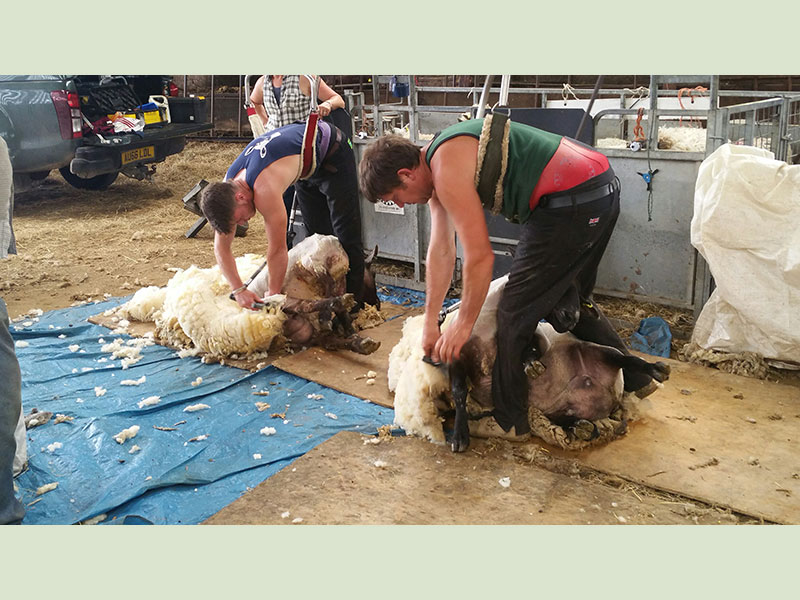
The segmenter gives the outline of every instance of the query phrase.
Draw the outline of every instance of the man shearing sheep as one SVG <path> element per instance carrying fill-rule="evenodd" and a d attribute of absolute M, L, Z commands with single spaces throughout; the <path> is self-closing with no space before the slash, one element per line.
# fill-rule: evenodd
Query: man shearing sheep
<path fill-rule="evenodd" d="M 538 360 L 532 341 L 539 320 L 546 319 L 560 331 L 571 330 L 576 337 L 630 352 L 592 300 L 598 265 L 607 245 L 619 213 L 619 183 L 605 155 L 575 140 L 491 115 L 485 119 L 470 120 L 448 127 L 421 149 L 401 136 L 382 136 L 365 151 L 360 166 L 361 187 L 369 201 L 390 200 L 399 205 L 428 203 L 432 225 L 426 265 L 426 301 L 422 340 L 424 353 L 435 361 L 450 363 L 458 359 L 483 305 L 492 276 L 494 259 L 483 209 L 487 209 L 523 226 L 509 278 L 497 311 L 497 355 L 492 376 L 493 416 L 479 421 L 476 434 L 522 441 L 530 435 L 527 407 L 528 386 L 523 359 Z M 452 276 L 455 259 L 455 232 L 464 250 L 462 303 L 457 316 L 443 333 L 439 331 L 438 316 Z M 651 376 L 625 372 L 626 391 L 635 391 L 651 384 Z"/>
<path fill-rule="evenodd" d="M 292 184 L 296 186 L 298 203 L 308 233 L 335 235 L 342 245 L 349 259 L 349 271 L 346 278 L 347 292 L 353 294 L 359 307 L 363 302 L 364 260 L 356 169 L 352 145 L 340 130 L 327 122 L 319 121 L 315 143 L 316 161 L 312 173 L 300 180 L 305 124 L 295 123 L 276 128 L 251 141 L 229 168 L 224 181 L 210 184 L 202 190 L 200 208 L 215 232 L 214 247 L 215 257 L 223 275 L 232 288 L 237 304 L 250 309 L 262 299 L 245 287 L 237 270 L 232 248 L 236 224 L 244 224 L 258 213 L 264 218 L 267 240 L 267 268 L 269 276 L 269 295 L 280 293 L 287 269 L 288 254 L 286 238 L 287 217 L 282 198 L 284 191 Z"/>

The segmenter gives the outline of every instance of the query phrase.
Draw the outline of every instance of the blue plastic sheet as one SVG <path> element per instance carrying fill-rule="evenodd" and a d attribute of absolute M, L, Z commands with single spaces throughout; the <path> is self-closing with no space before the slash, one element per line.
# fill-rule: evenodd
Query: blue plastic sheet
<path fill-rule="evenodd" d="M 668 323 L 661 317 L 654 316 L 642 319 L 637 329 L 631 336 L 631 346 L 634 350 L 648 354 L 661 357 L 669 357 L 670 353 L 672 337 Z"/>
<path fill-rule="evenodd" d="M 178 358 L 176 351 L 157 345 L 142 348 L 142 360 L 126 369 L 101 350 L 102 343 L 129 336 L 113 335 L 109 329 L 86 322 L 87 318 L 122 303 L 124 299 L 48 312 L 30 325 L 11 324 L 13 338 L 29 343 L 17 349 L 23 380 L 23 408 L 26 414 L 33 408 L 74 417 L 72 421 L 55 424 L 54 420 L 28 431 L 29 469 L 16 479 L 27 513 L 24 524 L 73 524 L 105 513 L 104 523 L 192 524 L 200 522 L 339 431 L 351 430 L 373 435 L 378 427 L 393 421 L 393 411 L 269 367 L 253 374 L 236 368 L 204 364 L 197 358 Z M 141 427 L 137 436 L 120 444 L 112 438 L 133 424 Z M 137 402 L 154 395 L 161 396 L 158 405 L 139 407 Z M 57 481 L 58 488 L 36 497 L 36 488 Z M 186 406 L 204 403 L 210 408 L 194 412 L 183 412 Z M 147 377 L 140 385 L 120 385 L 121 380 L 137 380 Z M 254 404 L 260 400 L 272 406 L 260 413 Z M 268 436 L 260 433 L 263 427 L 274 427 L 277 433 Z M 285 418 L 271 418 L 272 413 L 285 413 Z M 157 430 L 153 427 L 175 427 L 174 431 Z M 134 444 L 142 449 L 131 455 Z M 189 441 L 204 434 L 207 439 Z M 192 386 L 199 376 L 203 382 Z"/>
<path fill-rule="evenodd" d="M 379 289 L 383 290 L 378 294 L 382 302 L 385 301 L 404 306 L 417 307 L 425 305 L 425 294 L 424 292 L 388 285 L 381 285 Z M 443 306 L 448 307 L 460 300 L 456 298 L 446 298 L 443 303 Z"/>

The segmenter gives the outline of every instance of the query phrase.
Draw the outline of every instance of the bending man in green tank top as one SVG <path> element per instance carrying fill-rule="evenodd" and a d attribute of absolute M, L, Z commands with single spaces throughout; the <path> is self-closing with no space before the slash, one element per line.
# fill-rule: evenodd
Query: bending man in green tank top
<path fill-rule="evenodd" d="M 530 433 L 527 409 L 528 384 L 522 358 L 537 359 L 532 343 L 537 324 L 544 318 L 560 332 L 568 330 L 581 339 L 629 351 L 602 313 L 590 302 L 598 267 L 619 213 L 619 184 L 605 156 L 582 143 L 519 123 L 488 119 L 468 120 L 445 129 L 422 149 L 400 136 L 382 136 L 365 151 L 360 164 L 361 187 L 369 201 L 391 200 L 401 207 L 406 204 L 428 204 L 432 223 L 426 262 L 426 299 L 422 350 L 435 361 L 449 363 L 458 359 L 479 315 L 492 278 L 494 258 L 483 208 L 523 225 L 508 280 L 497 313 L 497 355 L 492 376 L 493 417 L 482 418 L 473 434 L 523 441 Z M 451 280 L 456 258 L 454 234 L 458 235 L 463 251 L 462 302 L 457 316 L 443 333 L 439 331 L 438 316 Z M 625 371 L 625 389 L 642 395 L 656 389 L 650 375 Z"/>

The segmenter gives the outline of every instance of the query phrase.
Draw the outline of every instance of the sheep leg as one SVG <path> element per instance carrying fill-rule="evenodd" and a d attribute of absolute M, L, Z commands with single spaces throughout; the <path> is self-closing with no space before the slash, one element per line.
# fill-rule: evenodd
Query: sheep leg
<path fill-rule="evenodd" d="M 451 364 L 449 370 L 452 395 L 455 406 L 455 418 L 453 435 L 451 441 L 451 450 L 454 452 L 463 452 L 468 449 L 470 441 L 468 422 L 467 403 L 467 372 L 465 366 L 462 361 L 457 360 Z"/>
<path fill-rule="evenodd" d="M 671 368 L 666 364 L 660 361 L 653 363 L 648 362 L 638 357 L 630 355 L 617 356 L 614 364 L 620 368 L 643 373 L 648 375 L 653 379 L 659 382 L 665 382 L 669 377 Z"/>
<path fill-rule="evenodd" d="M 336 310 L 334 316 L 334 321 L 336 325 L 337 332 L 341 332 L 344 337 L 350 336 L 356 333 L 354 328 L 352 325 L 352 319 L 348 309 Z"/>
<path fill-rule="evenodd" d="M 313 300 L 307 299 L 287 298 L 283 308 L 286 313 L 292 314 L 317 312 L 325 310 L 336 313 L 344 311 L 348 311 L 355 306 L 355 301 L 351 293 L 340 296 Z"/>
<path fill-rule="evenodd" d="M 646 375 L 659 382 L 664 382 L 669 378 L 670 372 L 670 366 L 660 361 L 653 363 L 648 362 L 641 358 L 633 355 L 624 354 L 613 348 L 605 346 L 599 346 L 602 352 L 604 357 L 611 365 L 629 372 L 630 373 Z M 635 391 L 630 389 L 627 380 L 625 386 L 626 391 Z"/>
<path fill-rule="evenodd" d="M 373 353 L 380 347 L 381 343 L 368 337 L 362 338 L 356 334 L 343 338 L 328 333 L 319 335 L 314 342 L 328 350 L 336 350 L 345 349 L 360 354 L 367 355 Z"/>
<path fill-rule="evenodd" d="M 293 298 L 287 299 L 283 309 L 289 315 L 318 313 L 319 328 L 322 332 L 329 333 L 336 332 L 344 336 L 349 336 L 355 333 L 350 317 L 349 312 L 355 305 L 355 300 L 352 294 L 347 293 L 341 296 L 314 300 Z"/>

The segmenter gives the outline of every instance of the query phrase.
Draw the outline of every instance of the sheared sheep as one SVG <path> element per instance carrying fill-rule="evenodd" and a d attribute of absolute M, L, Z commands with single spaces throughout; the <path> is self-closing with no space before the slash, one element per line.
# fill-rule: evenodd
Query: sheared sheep
<path fill-rule="evenodd" d="M 613 348 L 579 340 L 570 333 L 559 334 L 549 323 L 539 323 L 535 342 L 540 358 L 526 365 L 526 374 L 536 382 L 529 386 L 528 407 L 532 432 L 549 443 L 566 448 L 576 449 L 612 439 L 625 432 L 627 421 L 636 416 L 634 394 L 625 394 L 622 368 L 646 373 L 659 382 L 668 378 L 669 368 L 662 363 L 652 364 Z M 491 380 L 496 351 L 496 311 L 507 277 L 493 281 L 471 337 L 462 349 L 461 359 L 448 368 L 433 366 L 424 362 L 421 340 L 423 316 L 410 317 L 404 324 L 402 338 L 389 355 L 388 388 L 394 392 L 395 422 L 409 433 L 419 435 L 438 443 L 444 443 L 443 417 L 455 407 L 455 421 L 451 449 L 463 452 L 469 445 L 468 413 L 473 418 L 487 415 L 492 411 Z M 445 329 L 453 318 L 452 312 L 441 326 Z"/>
<path fill-rule="evenodd" d="M 157 337 L 170 345 L 217 357 L 252 357 L 267 352 L 274 342 L 286 339 L 298 345 L 316 344 L 336 348 L 346 348 L 365 354 L 375 351 L 380 344 L 368 338 L 360 338 L 352 328 L 349 313 L 356 305 L 351 294 L 345 294 L 345 278 L 348 268 L 348 258 L 335 236 L 313 235 L 296 245 L 289 253 L 289 263 L 282 293 L 265 298 L 264 308 L 256 311 L 241 308 L 229 298 L 228 285 L 217 266 L 207 269 L 192 266 L 175 274 L 165 288 L 147 287 L 136 292 L 131 300 L 120 308 L 120 314 L 128 318 L 155 322 Z M 240 273 L 254 273 L 263 262 L 263 257 L 248 254 L 235 260 Z M 261 297 L 269 287 L 267 269 L 263 269 L 248 287 Z M 365 299 L 378 302 L 371 273 L 365 276 L 366 288 Z"/>

